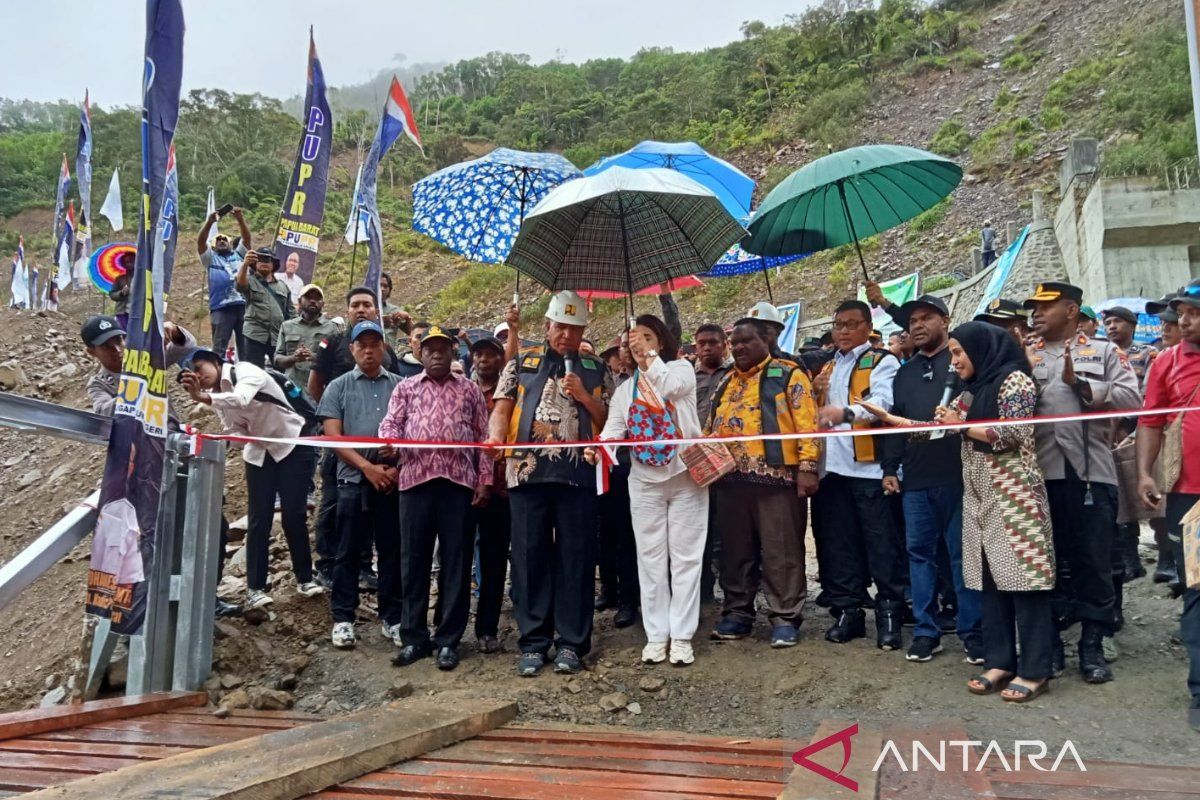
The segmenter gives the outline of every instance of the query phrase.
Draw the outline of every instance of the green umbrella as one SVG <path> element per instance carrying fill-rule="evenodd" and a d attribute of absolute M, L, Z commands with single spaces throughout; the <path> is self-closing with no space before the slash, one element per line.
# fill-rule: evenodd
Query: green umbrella
<path fill-rule="evenodd" d="M 819 251 L 854 242 L 866 278 L 870 281 L 858 240 L 894 227 L 933 207 L 961 182 L 962 168 L 952 161 L 920 149 L 891 145 L 873 145 L 853 148 L 819 158 L 794 172 L 767 195 L 749 225 L 750 234 L 743 243 L 743 249 L 758 255 L 778 257 Z"/>

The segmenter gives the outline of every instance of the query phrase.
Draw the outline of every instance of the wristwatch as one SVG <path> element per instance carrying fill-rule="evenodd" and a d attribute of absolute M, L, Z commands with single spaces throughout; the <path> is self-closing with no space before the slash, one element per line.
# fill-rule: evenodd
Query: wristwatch
<path fill-rule="evenodd" d="M 843 408 L 844 420 L 845 423 L 853 423 L 855 418 L 854 410 L 848 407 Z"/>

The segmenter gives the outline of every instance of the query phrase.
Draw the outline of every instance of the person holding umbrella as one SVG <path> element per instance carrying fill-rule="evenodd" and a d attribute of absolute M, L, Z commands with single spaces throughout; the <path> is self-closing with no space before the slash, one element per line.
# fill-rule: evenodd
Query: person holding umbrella
<path fill-rule="evenodd" d="M 492 451 L 507 460 L 506 477 L 512 514 L 511 566 L 516 621 L 520 632 L 518 674 L 527 678 L 537 675 L 547 661 L 551 644 L 556 645 L 555 672 L 577 674 L 590 647 L 593 621 L 596 507 L 595 474 L 579 449 L 553 447 L 554 443 L 596 438 L 604 426 L 614 385 L 599 359 L 578 353 L 588 319 L 587 305 L 574 290 L 555 293 L 546 312 L 546 339 L 544 345 L 524 349 L 502 371 L 495 393 L 495 405 L 490 419 L 488 443 L 494 445 L 533 442 L 549 446 Z"/>

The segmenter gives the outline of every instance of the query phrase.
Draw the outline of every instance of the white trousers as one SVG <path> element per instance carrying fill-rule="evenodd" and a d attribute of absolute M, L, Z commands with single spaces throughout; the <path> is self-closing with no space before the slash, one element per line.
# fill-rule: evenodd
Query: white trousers
<path fill-rule="evenodd" d="M 661 482 L 644 482 L 632 473 L 629 480 L 631 512 L 637 550 L 643 624 L 648 642 L 666 642 L 671 639 L 692 640 L 699 622 L 699 585 L 708 521 L 709 489 L 698 487 L 687 471 Z"/>

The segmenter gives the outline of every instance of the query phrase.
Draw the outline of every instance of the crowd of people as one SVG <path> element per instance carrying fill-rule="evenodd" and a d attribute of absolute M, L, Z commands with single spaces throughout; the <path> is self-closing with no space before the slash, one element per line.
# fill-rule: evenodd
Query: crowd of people
<path fill-rule="evenodd" d="M 1134 342 L 1139 316 L 1119 306 L 1097 315 L 1105 336 L 1096 339 L 1081 289 L 1063 282 L 1044 282 L 1027 298 L 994 300 L 976 319 L 953 327 L 945 302 L 930 294 L 896 307 L 870 282 L 866 302 L 850 299 L 837 306 L 830 332 L 789 354 L 779 347 L 784 324 L 775 306 L 759 302 L 742 317 L 701 324 L 685 345 L 676 314 L 642 315 L 600 351 L 587 337 L 589 306 L 572 290 L 552 295 L 541 327 L 525 338 L 513 307 L 490 335 L 415 319 L 391 303 L 391 280 L 348 291 L 340 318 L 328 317 L 322 288 L 296 284 L 294 268 L 250 247 L 250 234 L 237 210 L 241 242 L 201 230 L 197 249 L 208 274 L 213 346 L 200 348 L 187 330 L 168 325 L 169 355 L 190 398 L 213 408 L 227 432 L 286 440 L 313 433 L 464 446 L 309 447 L 276 441 L 243 447 L 248 497 L 246 609 L 269 605 L 267 545 L 277 502 L 299 593 L 330 596 L 332 645 L 355 646 L 360 593 L 375 592 L 382 635 L 395 642 L 398 667 L 432 657 L 440 669 L 453 670 L 474 609 L 474 637 L 480 652 L 500 653 L 499 618 L 505 592 L 512 598 L 521 676 L 578 672 L 592 647 L 594 619 L 609 608 L 619 628 L 643 622 L 645 663 L 692 664 L 702 603 L 721 604 L 712 639 L 750 638 L 761 611 L 774 649 L 796 646 L 809 603 L 805 540 L 811 524 L 820 588 L 814 602 L 831 616 L 823 637 L 835 646 L 866 637 L 870 611 L 877 646 L 922 664 L 944 651 L 943 639 L 954 633 L 966 661 L 982 668 L 965 689 L 1019 703 L 1039 697 L 1066 668 L 1063 634 L 1078 624 L 1077 673 L 1090 685 L 1113 680 L 1124 583 L 1146 575 L 1137 551 L 1140 520 L 1150 520 L 1159 554 L 1153 577 L 1184 597 L 1183 638 L 1191 660 L 1192 723 L 1200 725 L 1200 593 L 1184 585 L 1180 519 L 1200 497 L 1200 461 L 1178 456 L 1200 445 L 1200 415 L 1151 415 L 1040 424 L 1038 418 L 1192 406 L 1200 383 L 1200 280 L 1150 305 L 1164 324 L 1157 346 Z M 97 317 L 85 324 L 82 338 L 102 369 L 88 384 L 97 411 L 112 411 L 123 329 L 118 319 Z M 676 439 L 702 440 L 721 466 L 716 482 L 700 481 Z M 886 344 L 873 328 L 872 304 L 883 308 L 900 329 Z M 315 506 L 314 543 L 310 548 L 307 504 Z"/>

